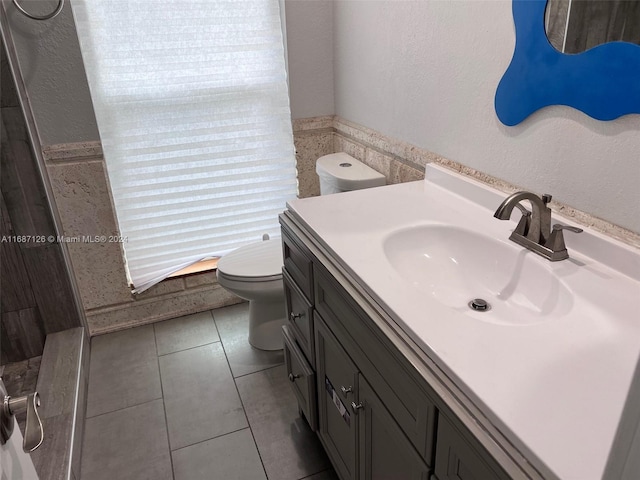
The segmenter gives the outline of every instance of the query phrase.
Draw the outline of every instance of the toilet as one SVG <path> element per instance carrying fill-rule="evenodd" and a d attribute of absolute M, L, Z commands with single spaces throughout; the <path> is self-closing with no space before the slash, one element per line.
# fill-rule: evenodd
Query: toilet
<path fill-rule="evenodd" d="M 286 312 L 284 290 L 282 278 L 283 256 L 281 238 L 273 238 L 241 247 L 224 256 L 218 261 L 217 272 L 218 283 L 224 288 L 240 297 L 249 301 L 249 342 L 253 347 L 263 350 L 279 350 L 283 348 L 281 327 L 286 323 Z M 384 176 L 344 152 L 321 156 L 316 163 L 316 172 L 319 176 L 321 195 L 330 194 L 385 185 Z"/>

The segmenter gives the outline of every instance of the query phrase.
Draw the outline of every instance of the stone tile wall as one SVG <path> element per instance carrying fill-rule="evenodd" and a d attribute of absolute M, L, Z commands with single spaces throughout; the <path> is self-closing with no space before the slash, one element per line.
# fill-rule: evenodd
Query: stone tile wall
<path fill-rule="evenodd" d="M 117 243 L 68 242 L 68 247 L 73 268 L 85 309 L 89 332 L 91 336 L 207 310 L 242 301 L 218 285 L 214 271 L 164 281 L 141 294 L 133 296 L 126 275 L 122 245 Z M 46 146 L 43 151 L 63 227 L 65 237 L 108 235 L 118 235 L 118 230 L 109 189 L 106 169 L 99 142 Z"/>
<path fill-rule="evenodd" d="M 337 152 L 346 152 L 386 176 L 387 184 L 391 184 L 424 179 L 424 168 L 427 163 L 434 162 L 509 194 L 522 189 L 517 186 L 426 150 L 394 138 L 388 137 L 376 131 L 349 121 L 338 116 L 302 119 L 294 121 L 294 136 L 297 153 L 300 198 L 319 195 L 319 186 L 314 167 L 315 161 L 321 155 Z M 551 201 L 550 208 L 556 213 L 635 247 L 640 247 L 640 235 L 562 203 Z"/>

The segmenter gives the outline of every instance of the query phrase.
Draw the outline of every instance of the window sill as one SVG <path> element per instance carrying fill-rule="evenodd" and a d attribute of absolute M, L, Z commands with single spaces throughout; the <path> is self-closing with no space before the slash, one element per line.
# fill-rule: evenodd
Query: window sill
<path fill-rule="evenodd" d="M 206 272 L 216 270 L 219 258 L 215 258 L 207 260 L 203 260 L 182 269 L 178 271 L 167 277 L 169 279 L 188 276 Z"/>

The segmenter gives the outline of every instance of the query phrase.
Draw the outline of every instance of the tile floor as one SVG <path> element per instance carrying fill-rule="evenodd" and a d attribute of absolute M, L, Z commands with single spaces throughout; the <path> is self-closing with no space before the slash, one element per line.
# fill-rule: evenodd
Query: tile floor
<path fill-rule="evenodd" d="M 202 479 L 337 480 L 336 476 L 315 434 L 298 414 L 297 403 L 286 378 L 282 352 L 266 352 L 254 349 L 248 343 L 248 305 L 246 303 L 92 338 L 87 414 L 82 455 L 82 480 L 198 480 Z"/>

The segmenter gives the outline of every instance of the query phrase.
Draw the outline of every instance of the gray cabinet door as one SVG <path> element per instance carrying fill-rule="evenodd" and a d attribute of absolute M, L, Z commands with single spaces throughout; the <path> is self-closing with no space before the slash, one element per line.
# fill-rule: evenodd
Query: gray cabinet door
<path fill-rule="evenodd" d="M 431 472 L 426 464 L 380 400 L 364 377 L 361 374 L 358 380 L 359 406 L 357 413 L 359 429 L 359 480 L 428 480 Z"/>
<path fill-rule="evenodd" d="M 316 315 L 314 321 L 316 349 L 317 382 L 318 398 L 318 434 L 338 474 L 342 480 L 355 480 L 357 476 L 356 448 L 357 434 L 356 416 L 353 411 L 350 403 L 358 401 L 355 395 L 357 391 L 358 371 L 356 367 L 320 317 Z"/>
<path fill-rule="evenodd" d="M 440 414 L 438 421 L 438 427 L 436 449 L 435 474 L 439 480 L 508 480 L 512 479 L 499 466 L 468 432 L 460 429 L 460 425 L 454 428 L 454 423 L 444 415 Z"/>

